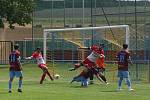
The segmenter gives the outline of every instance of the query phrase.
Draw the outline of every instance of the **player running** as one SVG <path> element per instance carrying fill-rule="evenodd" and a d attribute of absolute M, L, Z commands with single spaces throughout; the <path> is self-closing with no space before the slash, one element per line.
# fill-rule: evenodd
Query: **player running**
<path fill-rule="evenodd" d="M 128 63 L 132 64 L 130 56 L 130 54 L 127 48 L 128 48 L 128 45 L 127 44 L 123 44 L 123 49 L 117 54 L 118 68 L 118 78 L 119 76 L 118 85 L 118 89 L 119 91 L 123 89 L 121 87 L 122 81 L 125 77 L 128 86 L 128 90 L 130 91 L 134 90 L 131 88 L 131 82 L 129 77 L 128 64 Z"/>
<path fill-rule="evenodd" d="M 22 72 L 22 67 L 20 61 L 20 53 L 18 49 L 19 49 L 19 45 L 17 44 L 15 44 L 14 47 L 14 51 L 11 52 L 9 56 L 9 62 L 10 66 L 9 71 L 9 77 L 10 77 L 9 81 L 8 85 L 9 83 L 9 93 L 13 92 L 12 91 L 12 83 L 15 76 L 18 78 L 19 78 L 18 91 L 18 92 L 22 92 L 22 81 L 23 77 Z"/>
<path fill-rule="evenodd" d="M 35 52 L 32 53 L 32 56 L 26 58 L 26 59 L 30 59 L 35 58 L 37 61 L 38 67 L 42 69 L 43 73 L 41 77 L 40 84 L 42 84 L 47 74 L 52 81 L 54 80 L 50 73 L 49 74 L 48 67 L 47 68 L 46 64 L 42 56 L 41 50 L 42 49 L 38 47 Z"/>

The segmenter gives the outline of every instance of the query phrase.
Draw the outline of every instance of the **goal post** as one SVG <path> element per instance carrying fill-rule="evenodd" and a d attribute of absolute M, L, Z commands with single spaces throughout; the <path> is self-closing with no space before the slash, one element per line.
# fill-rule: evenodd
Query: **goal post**
<path fill-rule="evenodd" d="M 43 56 L 45 61 L 46 61 L 47 53 L 47 41 L 50 37 L 53 41 L 54 36 L 53 38 L 53 36 L 58 33 L 60 32 L 62 36 L 63 35 L 64 31 L 66 35 L 67 33 L 69 34 L 65 36 L 68 38 L 72 38 L 72 35 L 77 35 L 74 33 L 75 34 L 70 34 L 69 36 L 70 31 L 73 31 L 70 33 L 73 33 L 75 31 L 80 31 L 82 35 L 82 32 L 86 31 L 99 30 L 104 30 L 104 29 L 106 30 L 118 28 L 124 28 L 125 35 L 124 39 L 125 37 L 125 43 L 128 44 L 129 44 L 130 38 L 130 33 L 129 26 L 127 25 L 115 25 L 111 26 L 106 26 L 94 27 L 90 27 L 76 28 L 72 28 L 56 29 L 44 29 L 43 32 Z M 84 42 L 84 38 L 88 38 L 87 37 L 83 35 L 80 39 L 83 39 Z M 59 38 L 58 36 L 60 36 L 61 35 L 57 35 L 57 36 L 57 38 Z M 84 48 L 84 43 L 82 45 Z M 78 44 L 77 41 L 76 44 Z M 130 49 L 130 44 L 129 47 Z M 53 48 L 52 46 L 51 48 Z M 119 32 L 118 33 L 119 35 Z"/>

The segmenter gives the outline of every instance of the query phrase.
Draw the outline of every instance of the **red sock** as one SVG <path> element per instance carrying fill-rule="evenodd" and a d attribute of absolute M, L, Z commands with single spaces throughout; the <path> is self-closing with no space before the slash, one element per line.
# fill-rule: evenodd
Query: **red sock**
<path fill-rule="evenodd" d="M 42 84 L 44 79 L 45 79 L 46 75 L 46 73 L 42 73 L 44 74 L 41 76 L 40 84 Z"/>
<path fill-rule="evenodd" d="M 46 73 L 49 77 L 52 81 L 53 79 L 49 72 L 47 71 Z"/>

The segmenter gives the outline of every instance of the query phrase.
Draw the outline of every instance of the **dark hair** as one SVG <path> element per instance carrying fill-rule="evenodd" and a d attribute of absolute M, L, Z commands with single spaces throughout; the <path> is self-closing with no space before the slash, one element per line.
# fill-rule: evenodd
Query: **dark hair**
<path fill-rule="evenodd" d="M 123 44 L 123 49 L 127 49 L 128 47 L 128 45 L 127 44 Z"/>
<path fill-rule="evenodd" d="M 41 48 L 39 47 L 37 47 L 36 50 L 41 50 Z"/>
<path fill-rule="evenodd" d="M 15 44 L 14 47 L 15 50 L 19 49 L 19 44 Z"/>
<path fill-rule="evenodd" d="M 101 48 L 104 48 L 105 46 L 102 42 L 100 45 Z"/>

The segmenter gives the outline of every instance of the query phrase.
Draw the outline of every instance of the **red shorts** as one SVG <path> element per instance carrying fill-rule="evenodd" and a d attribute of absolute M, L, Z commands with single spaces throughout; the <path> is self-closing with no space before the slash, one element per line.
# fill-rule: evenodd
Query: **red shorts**
<path fill-rule="evenodd" d="M 87 57 L 83 62 L 83 63 L 85 66 L 86 67 L 90 69 L 91 68 L 95 67 L 96 66 L 95 62 L 90 61 Z"/>
<path fill-rule="evenodd" d="M 47 67 L 46 64 L 39 64 L 38 67 L 42 69 Z"/>

